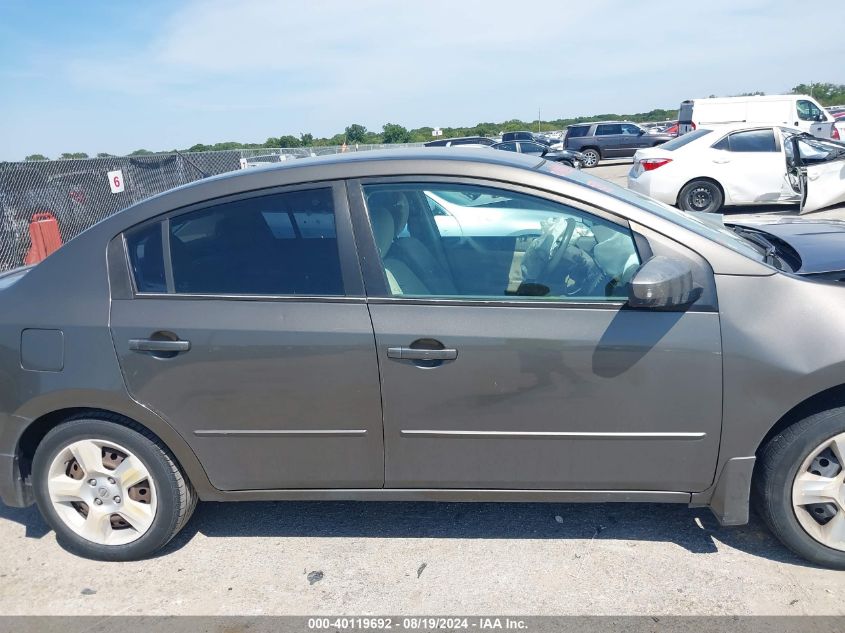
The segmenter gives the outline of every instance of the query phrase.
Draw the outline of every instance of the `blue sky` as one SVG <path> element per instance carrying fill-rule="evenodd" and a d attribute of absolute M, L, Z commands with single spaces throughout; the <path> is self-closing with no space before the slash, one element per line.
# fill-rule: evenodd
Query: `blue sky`
<path fill-rule="evenodd" d="M 457 125 L 535 117 L 539 107 L 544 119 L 595 113 L 646 111 L 656 107 L 675 107 L 685 98 L 759 90 L 775 93 L 812 80 L 844 83 L 842 26 L 845 22 L 845 2 L 831 2 L 818 9 L 811 4 L 780 0 L 711 0 L 704 2 L 605 0 L 574 2 L 559 0 L 306 0 L 107 1 L 0 0 L 0 160 L 18 160 L 35 151 L 53 157 L 64 151 L 124 153 L 139 148 L 157 150 L 230 140 L 262 142 L 269 136 L 310 132 L 318 137 L 336 133 L 354 121 L 377 131 L 388 120 L 408 127 Z M 825 34 L 824 24 L 841 25 Z"/>

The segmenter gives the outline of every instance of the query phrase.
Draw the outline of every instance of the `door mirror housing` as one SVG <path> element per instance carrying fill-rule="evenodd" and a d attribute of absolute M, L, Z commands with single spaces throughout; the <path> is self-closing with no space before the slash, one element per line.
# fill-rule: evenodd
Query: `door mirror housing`
<path fill-rule="evenodd" d="M 664 310 L 682 310 L 694 303 L 701 295 L 703 289 L 695 284 L 691 265 L 687 262 L 662 256 L 655 256 L 645 262 L 634 275 L 629 285 L 628 305 L 633 308 Z"/>

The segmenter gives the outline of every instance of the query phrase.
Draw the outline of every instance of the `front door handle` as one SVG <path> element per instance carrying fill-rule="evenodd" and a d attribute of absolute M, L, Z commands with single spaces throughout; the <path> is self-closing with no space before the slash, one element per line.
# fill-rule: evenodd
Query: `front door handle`
<path fill-rule="evenodd" d="M 447 360 L 456 360 L 458 353 L 456 349 L 423 349 L 404 347 L 389 347 L 387 351 L 388 358 L 404 360 L 440 361 Z"/>
<path fill-rule="evenodd" d="M 186 352 L 191 349 L 190 341 L 184 340 L 166 340 L 144 339 L 131 339 L 129 342 L 129 349 L 133 351 L 146 352 L 169 352 L 173 353 Z"/>
<path fill-rule="evenodd" d="M 713 161 L 712 162 L 716 164 L 726 164 L 730 162 L 730 159 L 713 159 Z"/>

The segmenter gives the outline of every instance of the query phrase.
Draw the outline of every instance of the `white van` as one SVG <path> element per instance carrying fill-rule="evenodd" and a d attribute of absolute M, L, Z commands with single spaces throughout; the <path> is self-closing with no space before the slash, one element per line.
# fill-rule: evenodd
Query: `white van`
<path fill-rule="evenodd" d="M 821 138 L 840 140 L 838 132 L 834 126 L 834 118 L 811 97 L 803 95 L 767 95 L 758 96 L 696 99 L 683 101 L 679 110 L 679 134 L 684 134 L 700 127 L 709 127 L 725 124 L 748 123 L 785 126 L 800 129 Z"/>

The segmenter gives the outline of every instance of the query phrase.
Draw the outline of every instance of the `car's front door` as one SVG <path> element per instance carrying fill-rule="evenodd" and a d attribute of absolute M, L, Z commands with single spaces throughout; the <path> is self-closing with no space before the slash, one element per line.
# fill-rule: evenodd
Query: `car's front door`
<path fill-rule="evenodd" d="M 373 335 L 354 248 L 344 186 L 325 184 L 308 188 L 289 189 L 196 207 L 138 227 L 124 236 L 136 292 L 132 298 L 112 301 L 111 330 L 128 390 L 137 401 L 159 413 L 181 433 L 199 457 L 213 485 L 224 490 L 288 488 L 375 487 L 383 486 L 383 448 L 378 370 Z"/>
<path fill-rule="evenodd" d="M 801 208 L 802 213 L 815 211 L 828 206 L 845 202 L 845 152 L 840 144 L 825 140 L 804 136 L 790 135 L 783 140 L 786 151 L 787 168 L 792 177 L 793 185 L 797 184 L 797 177 L 803 181 L 801 185 L 794 187 L 800 193 L 802 185 L 806 193 Z M 796 153 L 800 158 L 796 161 Z"/>
<path fill-rule="evenodd" d="M 666 312 L 626 309 L 627 285 L 644 256 L 624 221 L 543 195 L 472 180 L 417 179 L 365 181 L 351 201 L 362 255 L 381 371 L 385 437 L 385 486 L 403 488 L 703 490 L 713 481 L 720 432 L 722 379 L 719 316 L 713 309 Z M 462 227 L 461 235 L 442 234 L 431 215 L 432 199 L 447 201 Z M 472 221 L 475 214 L 492 217 L 497 210 L 498 226 Z"/>
<path fill-rule="evenodd" d="M 652 143 L 647 133 L 641 128 L 633 124 L 621 124 L 623 143 L 620 149 L 624 151 L 624 156 L 633 156 L 637 150 L 642 148 L 651 147 Z"/>

